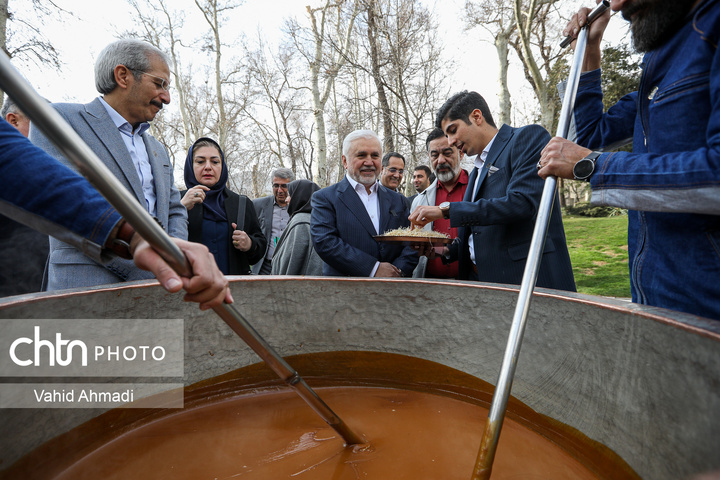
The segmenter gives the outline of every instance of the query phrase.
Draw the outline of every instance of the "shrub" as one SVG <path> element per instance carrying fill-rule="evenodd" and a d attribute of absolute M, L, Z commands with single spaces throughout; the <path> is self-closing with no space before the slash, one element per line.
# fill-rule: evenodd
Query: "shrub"
<path fill-rule="evenodd" d="M 565 214 L 589 217 L 610 217 L 627 215 L 627 210 L 615 207 L 607 206 L 593 206 L 588 202 L 579 202 L 573 206 L 564 208 Z"/>

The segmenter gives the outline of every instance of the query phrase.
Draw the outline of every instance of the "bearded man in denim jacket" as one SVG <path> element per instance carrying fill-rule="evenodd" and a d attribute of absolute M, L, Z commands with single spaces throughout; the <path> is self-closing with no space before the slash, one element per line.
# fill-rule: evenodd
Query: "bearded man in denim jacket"
<path fill-rule="evenodd" d="M 720 0 L 612 0 L 611 7 L 629 21 L 635 49 L 645 53 L 639 90 L 624 97 L 604 114 L 600 84 L 600 41 L 609 18 L 609 11 L 590 26 L 588 34 L 588 45 L 574 111 L 578 144 L 555 137 L 543 151 L 538 167 L 540 177 L 555 176 L 588 180 L 592 187 L 592 204 L 617 206 L 629 209 L 628 243 L 633 302 L 667 308 L 720 320 L 720 55 L 717 48 L 720 35 Z M 575 36 L 585 23 L 589 9 L 583 9 L 572 20 L 564 33 Z M 633 152 L 600 153 L 630 138 L 633 142 Z"/>

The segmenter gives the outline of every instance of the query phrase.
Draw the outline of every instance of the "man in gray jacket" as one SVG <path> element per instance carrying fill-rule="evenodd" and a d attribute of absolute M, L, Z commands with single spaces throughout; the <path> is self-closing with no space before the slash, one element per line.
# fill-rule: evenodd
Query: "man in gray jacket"
<path fill-rule="evenodd" d="M 170 99 L 169 88 L 169 62 L 165 54 L 146 42 L 125 38 L 108 45 L 99 55 L 95 65 L 95 80 L 100 96 L 88 104 L 54 104 L 55 108 L 114 174 L 171 236 L 182 239 L 187 239 L 187 213 L 180 201 L 179 191 L 174 187 L 172 164 L 164 147 L 148 133 L 149 123 Z M 152 274 L 139 268 L 130 260 L 118 258 L 104 265 L 97 263 L 72 246 L 56 239 L 51 239 L 48 267 L 48 290 L 84 287 L 134 280 L 153 278 Z M 57 149 L 38 129 L 31 127 L 30 139 L 52 156 L 69 165 L 67 161 Z"/>
<path fill-rule="evenodd" d="M 278 168 L 272 172 L 272 188 L 273 194 L 253 200 L 261 228 L 267 240 L 266 252 L 263 260 L 252 266 L 252 274 L 271 275 L 272 258 L 278 241 L 289 221 L 288 206 L 288 184 L 296 178 L 291 169 L 285 168 Z"/>

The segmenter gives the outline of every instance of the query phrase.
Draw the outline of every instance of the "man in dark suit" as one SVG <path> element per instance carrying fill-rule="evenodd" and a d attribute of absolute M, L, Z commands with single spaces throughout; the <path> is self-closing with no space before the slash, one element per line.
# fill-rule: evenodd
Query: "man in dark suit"
<path fill-rule="evenodd" d="M 296 179 L 292 170 L 288 168 L 278 168 L 272 172 L 272 195 L 254 199 L 253 203 L 257 214 L 261 229 L 267 241 L 263 257 L 260 261 L 253 265 L 251 269 L 253 274 L 267 275 L 271 274 L 272 259 L 277 242 L 288 224 L 289 218 L 287 211 L 289 199 L 288 194 L 288 184 Z"/>
<path fill-rule="evenodd" d="M 57 104 L 53 105 L 92 150 L 158 222 L 170 236 L 187 239 L 187 214 L 173 180 L 173 167 L 165 148 L 147 132 L 149 123 L 170 99 L 169 88 L 169 60 L 163 52 L 142 40 L 124 39 L 109 44 L 99 55 L 95 67 L 95 86 L 102 95 L 88 104 Z M 129 260 L 118 258 L 104 265 L 98 264 L 67 243 L 51 237 L 48 267 L 48 290 L 91 286 L 142 279 L 153 278 L 151 274 L 140 269 Z M 38 129 L 31 127 L 30 139 L 52 156 L 69 165 L 57 148 Z"/>
<path fill-rule="evenodd" d="M 393 191 L 400 193 L 405 199 L 408 209 L 412 206 L 412 198 L 405 197 L 400 187 L 402 183 L 406 162 L 404 156 L 397 152 L 388 152 L 383 156 L 381 164 L 381 171 L 379 177 L 381 185 Z"/>
<path fill-rule="evenodd" d="M 312 196 L 311 232 L 315 249 L 323 261 L 323 274 L 328 276 L 389 277 L 410 276 L 418 261 L 418 254 L 411 247 L 400 244 L 378 242 L 373 237 L 391 230 L 409 226 L 408 216 L 409 212 L 403 196 L 381 185 L 378 181 L 381 165 L 382 151 L 381 142 L 375 133 L 369 130 L 355 130 L 344 139 L 342 161 L 347 173 L 342 181 L 318 191 Z"/>
<path fill-rule="evenodd" d="M 464 91 L 453 96 L 441 107 L 436 118 L 436 125 L 444 131 L 451 146 L 455 146 L 467 155 L 477 155 L 463 201 L 440 205 L 419 207 L 410 217 L 412 223 L 422 225 L 441 218 L 449 219 L 452 227 L 459 227 L 457 240 L 446 253 L 448 261 L 459 260 L 459 278 L 489 282 L 515 284 L 521 283 L 544 183 L 538 178 L 536 165 L 543 148 L 550 139 L 549 132 L 537 125 L 515 128 L 503 124 L 499 130 L 494 123 L 486 102 L 478 93 Z M 575 284 L 565 238 L 559 204 L 556 198 L 554 205 L 539 270 L 537 285 L 542 287 L 575 291 Z"/>

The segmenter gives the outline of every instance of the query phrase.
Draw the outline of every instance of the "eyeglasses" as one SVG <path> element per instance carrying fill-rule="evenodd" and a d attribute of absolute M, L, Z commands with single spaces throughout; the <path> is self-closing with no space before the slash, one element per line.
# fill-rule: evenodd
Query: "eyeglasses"
<path fill-rule="evenodd" d="M 154 78 L 160 81 L 161 83 L 157 85 L 166 91 L 169 91 L 171 85 L 169 81 L 161 77 L 142 71 L 134 69 L 128 68 L 130 70 L 134 72 L 137 72 Z"/>
<path fill-rule="evenodd" d="M 391 167 L 387 168 L 386 166 L 388 172 L 389 172 L 393 174 L 399 173 L 398 174 L 402 175 L 404 174 L 404 170 L 402 169 L 398 169 L 394 167 Z"/>
<path fill-rule="evenodd" d="M 272 184 L 272 188 L 275 189 L 282 189 L 287 190 L 288 187 L 287 184 L 280 184 L 274 183 L 276 184 Z"/>

